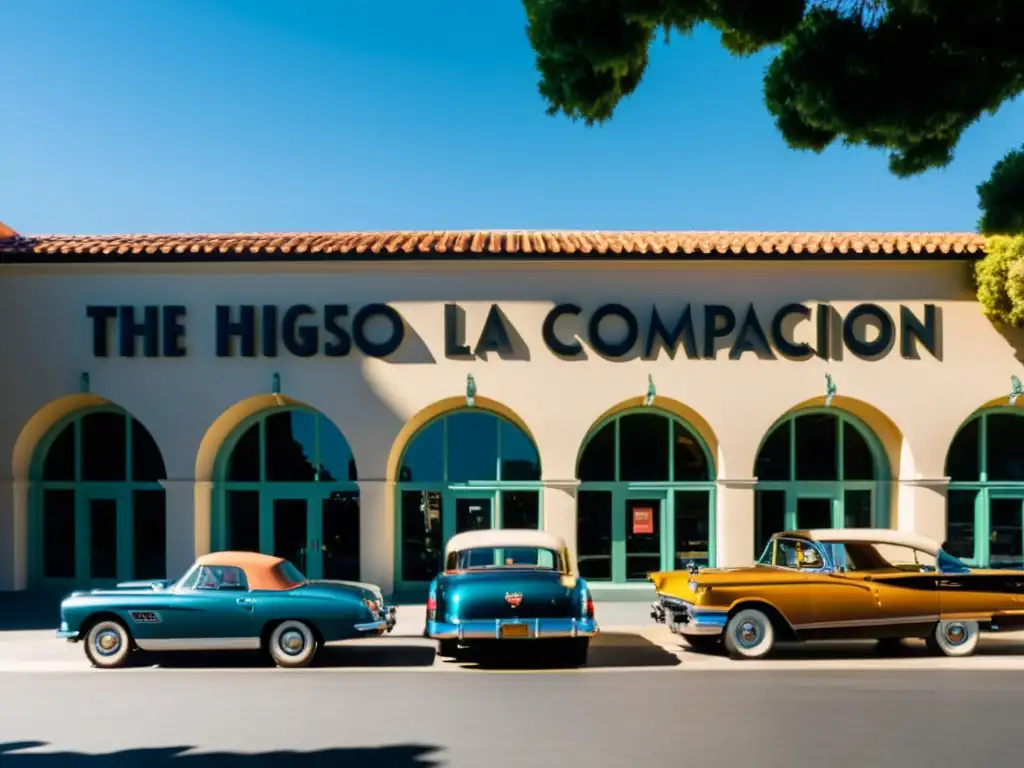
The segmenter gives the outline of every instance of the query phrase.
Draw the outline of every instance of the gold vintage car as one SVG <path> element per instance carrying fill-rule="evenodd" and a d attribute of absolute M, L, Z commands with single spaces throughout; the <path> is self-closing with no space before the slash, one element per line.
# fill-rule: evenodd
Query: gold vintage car
<path fill-rule="evenodd" d="M 735 659 L 758 659 L 769 655 L 776 642 L 846 639 L 873 639 L 892 645 L 904 638 L 923 638 L 930 651 L 949 656 L 968 656 L 974 652 L 981 632 L 1024 628 L 1024 571 L 971 569 L 943 549 L 936 541 L 925 536 L 886 529 L 825 529 L 781 532 L 773 535 L 761 557 L 751 567 L 688 570 L 651 573 L 658 596 L 651 616 L 685 638 L 695 652 L 713 652 L 721 645 Z"/>

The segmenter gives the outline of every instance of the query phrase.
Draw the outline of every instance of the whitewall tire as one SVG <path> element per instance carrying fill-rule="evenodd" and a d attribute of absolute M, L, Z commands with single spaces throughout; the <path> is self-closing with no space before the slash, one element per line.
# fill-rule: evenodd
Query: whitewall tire
<path fill-rule="evenodd" d="M 760 659 L 765 657 L 773 650 L 775 642 L 774 628 L 770 619 L 764 612 L 756 609 L 743 609 L 736 613 L 727 623 L 723 640 L 726 650 L 733 659 Z"/>
<path fill-rule="evenodd" d="M 928 645 L 930 649 L 943 655 L 953 657 L 965 657 L 973 654 L 978 644 L 980 636 L 979 622 L 966 620 L 938 621 L 933 634 L 929 639 Z"/>
<path fill-rule="evenodd" d="M 271 658 L 277 666 L 287 668 L 298 668 L 308 666 L 312 661 L 317 651 L 317 643 L 316 638 L 311 628 L 303 622 L 295 620 L 288 620 L 277 625 L 271 633 L 268 643 L 268 650 Z"/>
<path fill-rule="evenodd" d="M 132 651 L 132 640 L 126 628 L 121 622 L 112 619 L 98 622 L 90 628 L 86 636 L 84 649 L 87 657 L 94 667 L 106 669 L 119 667 L 123 665 Z"/>

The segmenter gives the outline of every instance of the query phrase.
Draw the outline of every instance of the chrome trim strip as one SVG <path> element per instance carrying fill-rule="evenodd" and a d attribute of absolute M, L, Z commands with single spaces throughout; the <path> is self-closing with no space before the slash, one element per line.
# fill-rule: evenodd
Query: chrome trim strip
<path fill-rule="evenodd" d="M 893 625 L 926 623 L 935 622 L 941 618 L 938 614 L 923 614 L 918 616 L 910 616 L 875 619 L 866 619 L 825 622 L 816 622 L 793 625 L 793 630 L 820 629 L 833 629 L 867 627 L 876 627 Z"/>
<path fill-rule="evenodd" d="M 135 642 L 139 649 L 145 651 L 206 651 L 229 650 L 259 650 L 261 646 L 260 637 L 242 637 L 240 638 L 208 638 L 136 639 Z"/>
<path fill-rule="evenodd" d="M 479 620 L 448 622 L 427 621 L 425 636 L 434 639 L 456 639 L 460 641 L 485 639 L 518 640 L 559 638 L 592 637 L 600 632 L 596 621 L 591 619 L 564 618 L 566 619 L 511 619 Z M 526 625 L 528 634 L 524 637 L 510 638 L 502 638 L 500 632 L 503 625 Z"/>
<path fill-rule="evenodd" d="M 355 624 L 354 629 L 359 632 L 372 632 L 383 633 L 389 630 L 388 623 L 385 619 L 381 619 L 370 622 Z"/>
<path fill-rule="evenodd" d="M 80 633 L 76 630 L 60 629 L 56 631 L 56 638 L 70 642 L 76 642 L 80 640 Z"/>

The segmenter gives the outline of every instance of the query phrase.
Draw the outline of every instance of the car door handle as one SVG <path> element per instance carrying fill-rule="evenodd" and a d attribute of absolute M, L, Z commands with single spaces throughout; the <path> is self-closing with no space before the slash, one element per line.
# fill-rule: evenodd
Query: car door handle
<path fill-rule="evenodd" d="M 940 580 L 938 585 L 942 587 L 953 588 L 957 588 L 962 586 L 962 584 L 958 582 L 947 580 Z"/>
<path fill-rule="evenodd" d="M 240 597 L 236 599 L 237 604 L 246 607 L 252 607 L 254 603 L 253 599 L 248 597 Z"/>

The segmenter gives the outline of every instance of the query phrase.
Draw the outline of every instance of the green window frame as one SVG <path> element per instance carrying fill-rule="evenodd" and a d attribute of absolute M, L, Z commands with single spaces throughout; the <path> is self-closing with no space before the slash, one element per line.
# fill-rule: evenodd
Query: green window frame
<path fill-rule="evenodd" d="M 852 527 L 846 513 L 854 514 L 852 500 L 856 494 L 868 494 L 870 509 L 868 520 L 870 527 L 888 527 L 890 523 L 890 503 L 892 475 L 888 459 L 881 442 L 873 430 L 852 414 L 835 408 L 807 408 L 788 414 L 775 423 L 766 433 L 757 452 L 754 468 L 755 476 L 764 448 L 779 429 L 788 429 L 788 478 L 784 480 L 757 480 L 755 486 L 755 525 L 754 558 L 758 557 L 771 534 L 777 531 L 767 529 L 774 526 L 764 520 L 769 494 L 782 499 L 782 530 L 792 530 L 799 527 L 798 511 L 801 500 L 828 501 L 832 528 Z M 836 419 L 835 440 L 836 480 L 808 480 L 797 477 L 797 420 L 803 416 L 828 415 Z M 846 427 L 850 427 L 864 440 L 870 454 L 872 473 L 872 480 L 845 478 L 845 443 Z"/>
<path fill-rule="evenodd" d="M 660 531 L 659 567 L 647 570 L 673 570 L 679 565 L 675 550 L 677 494 L 689 492 L 707 493 L 708 552 L 707 565 L 713 568 L 717 562 L 716 545 L 717 494 L 716 467 L 712 454 L 702 436 L 687 422 L 672 412 L 655 407 L 638 407 L 620 411 L 603 420 L 591 429 L 581 445 L 577 460 L 576 477 L 580 477 L 583 458 L 591 442 L 608 426 L 612 424 L 614 452 L 614 479 L 610 481 L 581 480 L 577 488 L 577 549 L 579 549 L 580 494 L 603 492 L 611 498 L 611 578 L 587 577 L 587 581 L 598 585 L 649 587 L 646 578 L 627 579 L 627 506 L 631 500 L 656 500 L 659 504 L 659 518 L 656 529 Z M 622 481 L 621 438 L 621 421 L 633 415 L 655 415 L 664 419 L 668 454 L 668 479 L 661 481 Z M 707 471 L 707 481 L 675 480 L 675 425 L 681 426 L 700 448 Z M 578 550 L 577 558 L 589 556 Z"/>
<path fill-rule="evenodd" d="M 396 481 L 394 494 L 395 532 L 394 539 L 395 591 L 404 594 L 418 594 L 428 587 L 429 580 L 408 580 L 403 577 L 403 493 L 435 494 L 441 504 L 441 529 L 440 546 L 442 554 L 448 540 L 456 533 L 456 506 L 460 501 L 489 500 L 492 528 L 503 527 L 504 502 L 507 494 L 517 492 L 533 492 L 537 493 L 538 529 L 544 529 L 544 485 L 542 480 L 503 480 L 502 469 L 504 455 L 502 441 L 503 426 L 514 430 L 529 441 L 537 455 L 539 477 L 543 478 L 543 468 L 538 447 L 529 434 L 518 425 L 499 413 L 476 406 L 454 409 L 438 415 L 424 424 L 413 434 L 405 445 L 398 465 L 401 471 L 408 453 L 418 439 L 440 422 L 442 431 L 442 477 L 423 481 Z M 449 421 L 460 414 L 484 414 L 495 420 L 497 436 L 495 480 L 452 481 L 449 477 L 450 454 Z"/>
<path fill-rule="evenodd" d="M 971 448 L 976 454 L 977 480 L 950 480 L 947 492 L 947 539 L 953 542 L 950 550 L 971 567 L 985 568 L 993 566 L 993 545 L 999 534 L 999 526 L 993 525 L 993 506 L 1005 505 L 1021 514 L 1024 510 L 1024 481 L 989 480 L 989 421 L 992 416 L 1005 415 L 1022 418 L 1020 410 L 1011 406 L 990 408 L 974 413 L 960 426 L 947 451 L 945 470 L 947 476 L 951 476 L 951 465 L 956 450 L 967 447 L 958 444 L 965 430 L 977 424 L 976 440 Z M 995 566 L 1004 567 L 1022 564 L 1017 560 L 1004 558 Z M 1024 532 L 1021 532 L 1017 548 L 1024 549 Z M 969 531 L 970 537 L 966 542 L 962 536 Z"/>
<path fill-rule="evenodd" d="M 344 433 L 334 422 L 317 409 L 295 405 L 283 405 L 262 410 L 241 421 L 231 432 L 219 449 L 214 466 L 214 484 L 211 520 L 211 551 L 228 549 L 229 494 L 237 492 L 253 492 L 259 495 L 259 551 L 271 554 L 274 550 L 274 506 L 277 501 L 305 502 L 306 508 L 306 546 L 303 550 L 302 562 L 296 564 L 309 578 L 320 578 L 323 571 L 324 541 L 323 504 L 335 493 L 355 494 L 358 512 L 359 494 L 358 480 L 345 479 L 323 480 L 318 473 L 322 467 L 321 436 L 327 429 L 340 435 L 351 456 L 351 445 Z M 314 467 L 314 479 L 306 481 L 280 481 L 267 479 L 267 422 L 271 417 L 294 412 L 309 414 L 314 420 L 314 455 L 309 458 Z M 254 428 L 258 429 L 258 480 L 246 481 L 229 479 L 230 462 L 239 443 Z"/>
<path fill-rule="evenodd" d="M 134 545 L 136 500 L 139 492 L 160 493 L 165 505 L 167 492 L 158 480 L 135 480 L 134 424 L 142 429 L 153 442 L 159 455 L 161 480 L 166 480 L 166 464 L 157 444 L 143 424 L 124 409 L 114 406 L 100 406 L 78 410 L 57 422 L 46 434 L 35 449 L 30 467 L 29 516 L 29 580 L 31 584 L 67 587 L 107 587 L 137 578 Z M 124 481 L 83 481 L 83 420 L 92 415 L 106 413 L 125 418 L 125 456 Z M 53 492 L 69 492 L 73 494 L 73 525 L 75 576 L 66 578 L 46 577 L 44 564 L 46 497 Z M 116 578 L 92 578 L 91 573 L 91 546 L 90 505 L 94 501 L 115 503 L 116 557 Z M 69 427 L 72 431 L 74 464 L 72 480 L 44 480 L 44 466 L 55 443 Z M 164 544 L 166 556 L 167 511 L 164 505 L 163 514 Z M 156 578 L 166 577 L 165 573 L 144 576 Z"/>

